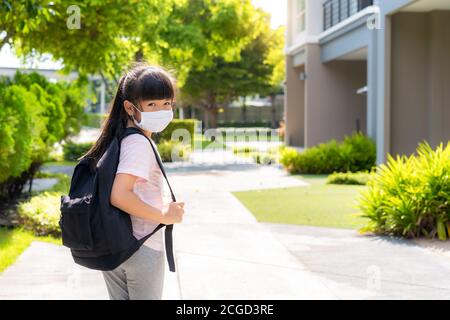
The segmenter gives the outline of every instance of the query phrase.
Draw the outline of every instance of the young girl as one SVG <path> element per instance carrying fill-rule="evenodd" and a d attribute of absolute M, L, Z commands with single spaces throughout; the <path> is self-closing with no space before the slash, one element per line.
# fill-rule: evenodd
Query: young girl
<path fill-rule="evenodd" d="M 184 212 L 184 202 L 163 202 L 164 188 L 163 177 L 150 144 L 147 138 L 138 134 L 134 134 L 122 139 L 119 163 L 111 194 L 111 204 L 125 212 L 129 213 L 131 217 L 134 236 L 139 239 L 148 234 L 160 223 L 168 224 L 181 223 Z M 86 156 L 99 159 L 115 135 L 120 137 L 127 127 L 135 127 L 141 129 L 150 140 L 152 132 L 160 132 L 168 125 L 173 118 L 172 108 L 175 100 L 175 80 L 167 71 L 160 67 L 150 66 L 141 64 L 136 66 L 121 78 L 117 92 L 108 118 L 99 139 Z M 161 299 L 164 279 L 165 258 L 162 228 L 151 237 L 141 247 L 134 255 L 114 270 L 103 272 L 110 299 Z"/>

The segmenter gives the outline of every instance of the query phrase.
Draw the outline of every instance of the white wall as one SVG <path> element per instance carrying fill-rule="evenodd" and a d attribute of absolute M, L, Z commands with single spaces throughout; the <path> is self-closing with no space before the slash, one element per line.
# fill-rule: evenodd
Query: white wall
<path fill-rule="evenodd" d="M 306 27 L 304 32 L 297 34 L 296 31 L 296 4 L 297 0 L 288 0 L 287 8 L 288 12 L 287 35 L 287 48 L 297 45 L 309 42 L 314 42 L 315 38 L 323 31 L 323 23 L 322 0 L 306 0 Z"/>

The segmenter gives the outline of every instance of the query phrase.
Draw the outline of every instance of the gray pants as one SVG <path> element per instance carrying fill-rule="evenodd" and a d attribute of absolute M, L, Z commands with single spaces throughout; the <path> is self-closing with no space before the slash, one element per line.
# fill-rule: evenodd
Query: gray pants
<path fill-rule="evenodd" d="M 111 300 L 161 300 L 164 280 L 165 265 L 164 252 L 155 250 L 143 245 L 134 255 L 115 269 L 111 271 L 102 271 L 105 280 L 109 295 Z"/>

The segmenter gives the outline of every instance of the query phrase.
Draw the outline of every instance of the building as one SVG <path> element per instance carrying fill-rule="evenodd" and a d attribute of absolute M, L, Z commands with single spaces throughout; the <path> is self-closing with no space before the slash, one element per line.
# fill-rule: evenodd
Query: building
<path fill-rule="evenodd" d="M 330 139 L 340 139 L 356 131 L 361 131 L 374 139 L 377 144 L 377 163 L 384 163 L 388 154 L 412 154 L 420 141 L 427 140 L 433 147 L 450 139 L 450 0 L 288 0 L 286 100 L 286 143 L 291 146 L 307 148 Z"/>

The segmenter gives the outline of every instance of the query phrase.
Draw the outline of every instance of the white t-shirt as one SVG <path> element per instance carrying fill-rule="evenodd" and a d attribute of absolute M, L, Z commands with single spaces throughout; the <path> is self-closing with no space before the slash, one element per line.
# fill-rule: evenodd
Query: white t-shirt
<path fill-rule="evenodd" d="M 120 157 L 118 166 L 117 173 L 124 173 L 136 176 L 137 178 L 132 191 L 144 202 L 160 210 L 162 209 L 166 199 L 162 173 L 159 167 L 153 151 L 149 143 L 147 138 L 139 134 L 134 134 L 124 138 L 121 143 Z M 158 226 L 159 222 L 145 219 L 130 215 L 133 229 L 133 234 L 138 240 L 151 232 Z M 163 228 L 162 227 L 143 244 L 153 249 L 160 251 L 164 250 Z M 152 143 L 157 153 L 156 145 L 152 139 Z"/>

